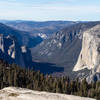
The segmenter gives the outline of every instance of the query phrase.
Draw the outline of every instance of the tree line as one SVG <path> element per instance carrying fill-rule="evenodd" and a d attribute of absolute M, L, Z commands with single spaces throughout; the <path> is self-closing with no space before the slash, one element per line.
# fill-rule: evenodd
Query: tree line
<path fill-rule="evenodd" d="M 99 100 L 100 100 L 100 83 L 99 81 L 89 84 L 87 82 L 85 78 L 84 80 L 80 82 L 78 79 L 74 80 L 70 80 L 69 77 L 65 76 L 61 77 L 54 77 L 51 75 L 45 75 L 41 73 L 39 72 L 41 71 L 35 71 L 32 69 L 26 69 L 22 68 L 15 64 L 9 64 L 2 60 L 0 60 L 0 89 L 5 88 L 3 87 L 13 86 L 18 87 L 31 89 L 33 90 L 44 91 L 56 93 L 61 93 L 75 95 L 79 96 L 95 98 Z"/>

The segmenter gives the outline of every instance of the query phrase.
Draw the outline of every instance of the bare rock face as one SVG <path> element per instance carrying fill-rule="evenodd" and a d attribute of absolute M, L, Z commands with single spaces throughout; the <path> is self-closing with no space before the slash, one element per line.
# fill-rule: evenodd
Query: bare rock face
<path fill-rule="evenodd" d="M 14 38 L 15 37 L 9 36 L 11 35 L 5 36 L 4 37 L 2 33 L 0 36 L 0 58 L 5 60 L 9 62 L 9 63 L 13 63 L 13 62 L 21 66 L 25 66 L 24 61 L 22 54 L 21 48 L 18 43 Z"/>
<path fill-rule="evenodd" d="M 83 33 L 82 48 L 82 49 L 79 56 L 78 60 L 73 70 L 74 71 L 78 71 L 86 68 L 90 70 L 93 70 L 95 72 L 100 72 L 100 25 L 96 25 L 96 26 L 88 30 Z"/>
<path fill-rule="evenodd" d="M 10 63 L 15 63 L 23 67 L 27 67 L 31 66 L 32 60 L 30 51 L 27 47 L 26 49 L 26 46 L 20 46 L 16 39 L 12 36 L 8 35 L 9 36 L 5 36 L 2 34 L 0 34 L 0 59 L 2 59 Z"/>
<path fill-rule="evenodd" d="M 1 90 L 0 91 L 0 100 L 95 100 L 95 99 L 83 97 L 76 96 L 70 95 L 61 94 L 55 93 L 42 92 L 30 90 L 28 89 L 18 88 L 12 87 L 8 87 L 6 88 L 5 88 Z"/>

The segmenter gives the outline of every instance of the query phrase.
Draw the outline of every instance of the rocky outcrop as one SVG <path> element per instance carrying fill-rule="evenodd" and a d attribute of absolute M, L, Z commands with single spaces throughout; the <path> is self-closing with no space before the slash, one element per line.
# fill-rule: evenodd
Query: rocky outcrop
<path fill-rule="evenodd" d="M 32 56 L 31 55 L 31 51 L 25 46 L 21 46 L 22 54 L 24 61 L 26 69 L 28 67 L 33 67 Z"/>
<path fill-rule="evenodd" d="M 1 90 L 0 91 L 0 100 L 97 100 L 95 99 L 89 98 L 76 96 L 70 95 L 61 94 L 55 93 L 42 92 L 30 90 L 28 89 L 19 88 L 11 87 L 7 87 L 9 88 L 5 88 Z"/>
<path fill-rule="evenodd" d="M 78 60 L 73 70 L 74 71 L 78 71 L 86 68 L 90 70 L 93 70 L 93 72 L 100 72 L 100 25 L 98 25 L 84 32 L 83 35 L 82 45 L 82 49 L 79 56 Z"/>
<path fill-rule="evenodd" d="M 9 62 L 10 64 L 10 62 L 14 62 L 19 65 L 21 66 L 25 66 L 23 58 L 21 49 L 19 45 L 15 39 L 11 36 L 10 35 L 6 36 L 3 36 L 1 33 L 0 38 L 0 49 L 1 53 L 0 54 L 0 58 L 5 60 Z M 10 59 L 8 59 L 9 56 Z"/>
<path fill-rule="evenodd" d="M 15 38 L 15 37 L 9 35 L 7 36 L 2 35 L 4 34 L 0 34 L 0 59 L 2 59 L 8 62 L 9 63 L 15 63 L 23 67 L 26 67 L 31 66 L 32 61 L 31 57 L 32 59 L 30 51 L 27 47 L 26 49 L 26 46 L 20 46 L 16 39 Z"/>

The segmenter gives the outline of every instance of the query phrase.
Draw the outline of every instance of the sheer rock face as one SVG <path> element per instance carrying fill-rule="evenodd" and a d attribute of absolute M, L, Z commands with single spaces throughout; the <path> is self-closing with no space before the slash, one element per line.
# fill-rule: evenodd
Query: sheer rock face
<path fill-rule="evenodd" d="M 16 63 L 17 64 L 21 66 L 25 66 L 23 57 L 21 48 L 18 43 L 12 36 L 8 35 L 9 36 L 3 36 L 1 33 L 0 38 L 0 58 L 5 60 L 9 62 L 11 62 L 11 61 Z M 8 59 L 9 56 L 10 59 Z M 3 57 L 2 55 L 3 53 Z"/>
<path fill-rule="evenodd" d="M 1 34 L 0 35 L 0 59 L 2 59 L 10 63 L 15 63 L 23 67 L 28 67 L 28 66 L 31 62 L 32 61 L 31 58 L 31 54 L 29 49 L 27 48 L 25 47 L 27 46 L 20 46 L 16 39 L 12 36 L 8 35 L 9 36 L 5 36 Z"/>
<path fill-rule="evenodd" d="M 85 68 L 90 69 L 91 69 L 95 72 L 100 72 L 100 25 L 98 25 L 88 30 L 83 33 L 82 48 L 82 49 L 79 56 L 78 60 L 73 70 L 74 71 L 78 71 Z"/>

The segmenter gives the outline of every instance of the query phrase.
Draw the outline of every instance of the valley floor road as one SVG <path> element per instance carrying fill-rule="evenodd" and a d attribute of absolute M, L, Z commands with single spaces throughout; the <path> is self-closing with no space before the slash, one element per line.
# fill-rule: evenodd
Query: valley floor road
<path fill-rule="evenodd" d="M 96 99 L 88 98 L 87 98 L 75 96 L 62 94 L 54 93 L 40 92 L 26 89 L 20 88 L 10 87 L 6 87 L 8 88 L 5 88 L 1 90 L 0 91 L 0 100 L 94 100 Z"/>

